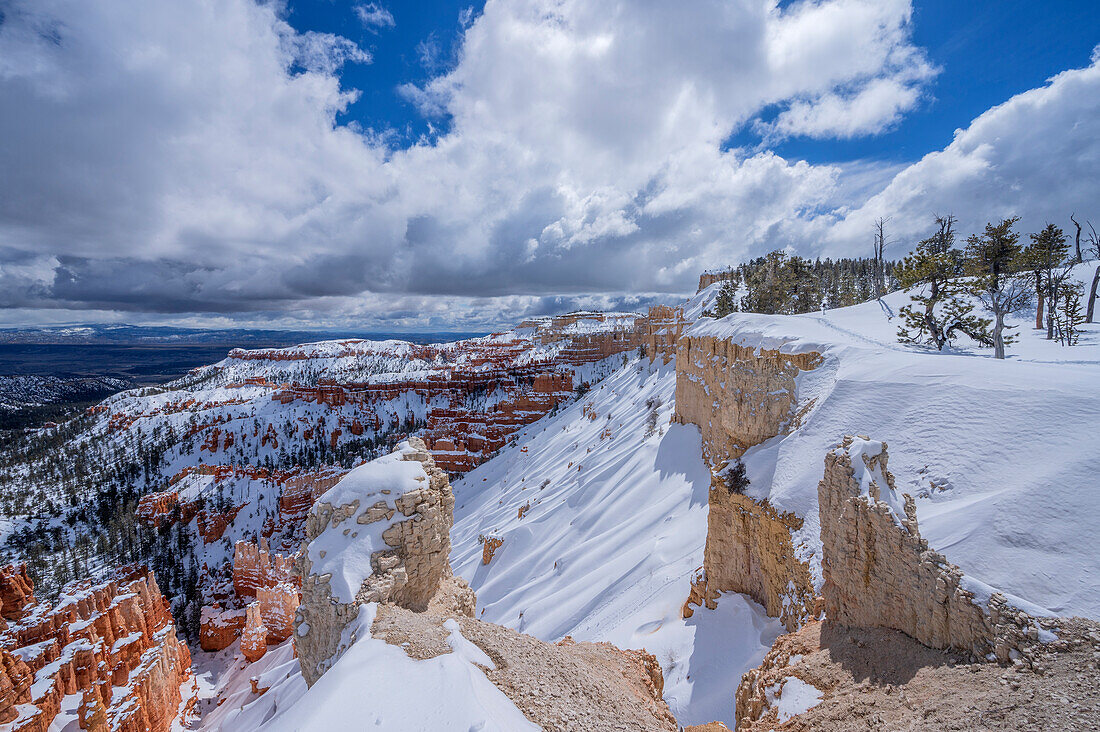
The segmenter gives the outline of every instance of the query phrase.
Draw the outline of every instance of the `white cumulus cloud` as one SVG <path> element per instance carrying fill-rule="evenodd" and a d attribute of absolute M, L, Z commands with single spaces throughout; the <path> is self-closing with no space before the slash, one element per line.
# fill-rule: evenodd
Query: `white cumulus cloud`
<path fill-rule="evenodd" d="M 310 320 L 330 324 L 398 321 L 485 327 L 541 311 L 578 306 L 638 306 L 693 289 L 699 269 L 787 246 L 810 255 L 863 248 L 871 218 L 893 215 L 900 236 L 939 209 L 982 220 L 1009 208 L 1023 213 L 1086 207 L 1098 188 L 1091 182 L 1100 138 L 1096 65 L 1070 72 L 981 116 L 947 147 L 900 172 L 873 164 L 833 166 L 788 161 L 767 149 L 726 148 L 730 135 L 754 124 L 770 139 L 789 136 L 848 137 L 881 132 L 920 104 L 938 72 L 912 42 L 909 0 L 720 1 L 669 4 L 650 0 L 488 0 L 481 14 L 463 13 L 455 62 L 425 84 L 400 90 L 444 130 L 407 148 L 391 148 L 391 137 L 339 122 L 357 92 L 340 81 L 343 66 L 372 60 L 355 42 L 335 35 L 297 32 L 285 21 L 280 4 L 238 0 L 147 0 L 138 14 L 126 0 L 11 0 L 0 27 L 0 271 L 0 306 L 12 313 L 174 315 L 193 318 Z M 390 11 L 372 2 L 355 6 L 359 19 L 374 29 L 393 26 Z M 770 123 L 758 122 L 768 109 L 779 110 Z"/>

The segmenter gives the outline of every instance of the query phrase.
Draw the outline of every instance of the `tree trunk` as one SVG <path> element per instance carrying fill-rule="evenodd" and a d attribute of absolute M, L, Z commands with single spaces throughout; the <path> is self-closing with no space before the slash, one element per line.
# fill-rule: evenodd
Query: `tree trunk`
<path fill-rule="evenodd" d="M 1001 312 L 995 312 L 995 322 L 993 334 L 993 340 L 995 355 L 995 359 L 1005 359 L 1005 350 L 1003 337 L 1004 321 L 1004 314 Z"/>
<path fill-rule="evenodd" d="M 1097 294 L 1098 283 L 1100 285 L 1100 265 L 1098 265 L 1095 271 L 1091 286 L 1086 315 L 1085 323 L 1093 323 L 1094 310 Z"/>
<path fill-rule="evenodd" d="M 1071 220 L 1074 224 L 1076 228 L 1075 243 L 1075 263 L 1082 263 L 1083 261 L 1081 246 L 1080 244 L 1082 228 L 1080 224 L 1075 219 L 1071 214 Z"/>
<path fill-rule="evenodd" d="M 1047 340 L 1054 340 L 1054 321 L 1055 311 L 1057 304 L 1056 300 L 1054 283 L 1052 273 L 1048 273 L 1047 314 Z"/>
<path fill-rule="evenodd" d="M 1037 298 L 1037 306 L 1035 328 L 1036 330 L 1040 330 L 1044 328 L 1044 297 L 1042 293 L 1038 293 Z"/>

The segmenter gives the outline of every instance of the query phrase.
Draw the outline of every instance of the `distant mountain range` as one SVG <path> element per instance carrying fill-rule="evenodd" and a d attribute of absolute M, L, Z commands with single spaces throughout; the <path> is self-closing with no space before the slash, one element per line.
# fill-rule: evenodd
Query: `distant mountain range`
<path fill-rule="evenodd" d="M 348 338 L 379 340 L 397 339 L 418 343 L 434 343 L 451 341 L 481 335 L 486 333 L 432 332 L 412 333 L 355 331 L 236 329 L 197 329 L 166 326 L 143 326 L 120 324 L 78 324 L 76 325 L 0 328 L 0 344 L 188 345 L 224 344 L 236 347 L 267 347 L 293 345 L 306 342 Z"/>

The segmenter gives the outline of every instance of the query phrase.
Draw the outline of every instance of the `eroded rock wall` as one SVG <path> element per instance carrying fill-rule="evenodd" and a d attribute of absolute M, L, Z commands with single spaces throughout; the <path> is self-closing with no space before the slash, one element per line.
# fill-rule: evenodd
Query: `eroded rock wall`
<path fill-rule="evenodd" d="M 898 630 L 933 648 L 961 650 L 982 658 L 993 653 L 1000 661 L 1007 661 L 1040 636 L 1040 629 L 1034 618 L 1010 604 L 1004 596 L 968 578 L 941 553 L 931 550 L 919 533 L 914 502 L 908 494 L 899 495 L 887 466 L 887 445 L 861 437 L 847 436 L 840 446 L 826 454 L 824 476 L 818 488 L 826 616 L 833 622 L 856 627 L 880 627 Z"/>
<path fill-rule="evenodd" d="M 808 405 L 798 405 L 795 378 L 799 372 L 814 369 L 823 362 L 819 353 L 784 354 L 779 351 L 747 348 L 728 339 L 711 336 L 688 336 L 679 338 L 676 360 L 677 379 L 675 421 L 699 425 L 702 434 L 704 454 L 710 464 L 716 466 L 740 456 L 747 449 L 777 435 L 785 434 L 797 425 L 800 411 Z"/>
<path fill-rule="evenodd" d="M 818 353 L 785 354 L 772 350 L 754 350 L 720 337 L 687 335 L 679 339 L 676 361 L 677 376 L 675 421 L 698 425 L 702 433 L 704 457 L 712 468 L 713 475 L 709 498 L 708 529 L 703 569 L 694 582 L 683 615 L 690 616 L 693 605 L 712 605 L 721 592 L 746 593 L 766 607 L 769 614 L 781 618 L 789 629 L 816 612 L 813 586 L 808 566 L 796 557 L 790 533 L 801 528 L 802 520 L 793 514 L 779 512 L 768 503 L 730 490 L 723 476 L 724 469 L 748 448 L 795 428 L 809 404 L 798 404 L 796 377 L 802 371 L 816 368 L 823 361 Z"/>
<path fill-rule="evenodd" d="M 709 494 L 708 532 L 704 556 L 704 569 L 693 583 L 691 593 L 682 611 L 683 617 L 692 617 L 692 605 L 705 605 L 713 609 L 720 592 L 746 593 L 765 607 L 768 614 L 781 620 L 789 630 L 795 628 L 803 618 L 816 613 L 815 594 L 808 566 L 796 557 L 790 533 L 801 528 L 803 520 L 790 513 L 780 513 L 767 503 L 729 491 L 722 477 L 714 473 Z"/>

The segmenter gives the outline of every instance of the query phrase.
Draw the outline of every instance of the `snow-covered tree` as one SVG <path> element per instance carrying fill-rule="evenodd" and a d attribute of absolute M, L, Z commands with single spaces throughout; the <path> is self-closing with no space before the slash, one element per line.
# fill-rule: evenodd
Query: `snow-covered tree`
<path fill-rule="evenodd" d="M 726 280 L 721 287 L 715 302 L 713 313 L 714 317 L 721 318 L 737 310 L 736 285 L 730 280 Z"/>

